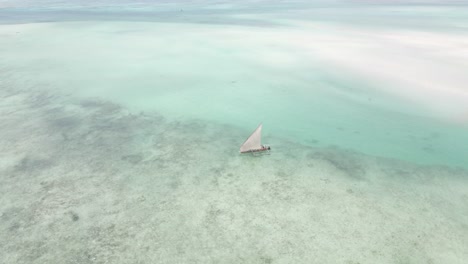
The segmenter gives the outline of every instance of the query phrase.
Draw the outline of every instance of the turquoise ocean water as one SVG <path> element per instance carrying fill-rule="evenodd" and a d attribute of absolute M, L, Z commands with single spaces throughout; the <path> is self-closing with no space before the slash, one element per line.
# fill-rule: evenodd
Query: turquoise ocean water
<path fill-rule="evenodd" d="M 5 263 L 463 263 L 467 262 L 468 188 L 468 5 L 463 2 L 410 2 L 373 4 L 363 1 L 241 1 L 125 2 L 0 1 L 0 146 L 1 154 L 0 247 Z M 238 155 L 239 146 L 261 121 L 264 125 L 263 142 L 272 145 L 272 155 L 256 157 Z"/>

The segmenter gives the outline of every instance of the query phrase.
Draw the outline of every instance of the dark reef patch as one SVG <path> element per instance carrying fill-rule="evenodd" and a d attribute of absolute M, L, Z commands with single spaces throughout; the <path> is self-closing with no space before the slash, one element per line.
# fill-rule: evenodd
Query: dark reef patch
<path fill-rule="evenodd" d="M 78 103 L 78 105 L 86 109 L 87 109 L 99 112 L 101 114 L 106 115 L 110 115 L 115 114 L 120 112 L 125 109 L 121 106 L 121 105 L 107 101 L 96 99 L 90 99 L 86 100 L 83 100 Z"/>
<path fill-rule="evenodd" d="M 69 213 L 68 211 L 68 214 L 73 222 L 75 222 L 79 220 L 80 220 L 80 219 L 79 215 L 75 212 L 74 211 L 70 211 Z"/>
<path fill-rule="evenodd" d="M 321 160 L 327 162 L 336 168 L 342 171 L 353 178 L 363 180 L 366 172 L 364 166 L 358 158 L 353 157 L 353 153 L 342 151 L 338 151 L 331 149 L 333 150 L 327 150 L 312 152 L 306 155 L 307 159 L 312 159 Z"/>
<path fill-rule="evenodd" d="M 61 117 L 51 120 L 50 122 L 52 126 L 60 129 L 61 128 L 63 129 L 74 128 L 78 127 L 82 122 L 82 120 L 74 116 L 63 116 L 65 117 Z"/>
<path fill-rule="evenodd" d="M 14 166 L 15 171 L 20 172 L 34 172 L 46 169 L 51 167 L 55 164 L 52 160 L 48 159 L 39 158 L 28 156 L 27 156 L 23 158 Z"/>
<path fill-rule="evenodd" d="M 134 165 L 138 164 L 139 163 L 143 160 L 143 155 L 139 154 L 132 154 L 130 155 L 125 155 L 121 157 L 121 159 L 130 163 Z"/>

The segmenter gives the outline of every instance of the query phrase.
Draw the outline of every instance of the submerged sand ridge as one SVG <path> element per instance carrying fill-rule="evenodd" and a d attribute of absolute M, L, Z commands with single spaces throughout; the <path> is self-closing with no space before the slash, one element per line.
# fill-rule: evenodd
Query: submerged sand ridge
<path fill-rule="evenodd" d="M 468 174 L 466 170 L 432 166 L 420 166 L 397 160 L 378 158 L 336 148 L 311 148 L 273 137 L 266 138 L 274 147 L 271 155 L 259 157 L 238 155 L 238 146 L 250 131 L 242 131 L 226 125 L 202 121 L 178 122 L 154 113 L 135 113 L 118 104 L 103 99 L 68 96 L 55 90 L 18 88 L 3 79 L 0 84 L 0 161 L 0 252 L 0 263 L 141 263 L 151 262 L 172 263 L 401 263 L 465 263 L 468 258 L 467 204 L 468 192 Z"/>

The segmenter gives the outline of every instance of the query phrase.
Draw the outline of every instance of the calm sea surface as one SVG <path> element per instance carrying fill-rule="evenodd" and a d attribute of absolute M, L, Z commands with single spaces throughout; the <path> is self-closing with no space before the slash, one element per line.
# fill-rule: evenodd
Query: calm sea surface
<path fill-rule="evenodd" d="M 466 263 L 468 259 L 468 204 L 468 6 L 465 2 L 419 4 L 370 4 L 365 2 L 245 1 L 187 1 L 131 2 L 123 1 L 71 2 L 49 1 L 0 1 L 0 228 L 0 249 L 4 263 L 309 263 L 433 263 Z M 272 146 L 272 155 L 257 157 L 237 155 L 241 142 L 263 121 L 263 142 Z"/>

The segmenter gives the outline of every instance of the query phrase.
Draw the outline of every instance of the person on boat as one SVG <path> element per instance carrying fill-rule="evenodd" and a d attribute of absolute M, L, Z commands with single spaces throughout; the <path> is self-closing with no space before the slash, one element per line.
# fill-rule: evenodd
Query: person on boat
<path fill-rule="evenodd" d="M 267 146 L 262 145 L 261 148 L 261 150 L 270 150 L 270 148 L 271 147 Z"/>

